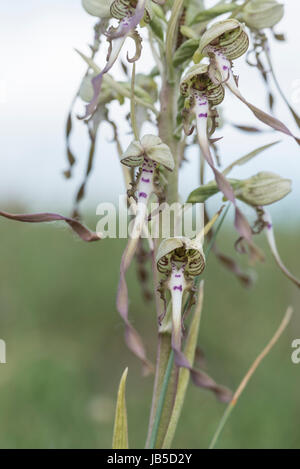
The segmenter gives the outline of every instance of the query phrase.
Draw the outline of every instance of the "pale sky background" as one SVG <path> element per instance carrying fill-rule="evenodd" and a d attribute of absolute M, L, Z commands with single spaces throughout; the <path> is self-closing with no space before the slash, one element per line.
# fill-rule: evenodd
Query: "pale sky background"
<path fill-rule="evenodd" d="M 61 175 L 66 166 L 64 131 L 67 111 L 86 67 L 73 48 L 87 52 L 87 44 L 91 42 L 94 19 L 82 9 L 80 0 L 16 0 L 12 2 L 1 0 L 0 5 L 1 26 L 0 31 L 0 57 L 1 63 L 0 86 L 0 207 L 4 209 L 13 203 L 38 211 L 70 210 L 74 195 L 81 180 L 85 165 L 88 140 L 83 126 L 78 125 L 72 137 L 72 145 L 79 161 L 75 169 L 74 178 L 68 181 Z M 287 220 L 297 217 L 299 213 L 300 181 L 300 151 L 294 141 L 280 134 L 268 133 L 259 136 L 242 133 L 227 126 L 217 131 L 216 136 L 223 136 L 221 154 L 226 165 L 260 145 L 279 139 L 282 143 L 261 155 L 248 165 L 233 172 L 231 176 L 243 178 L 262 170 L 271 170 L 293 180 L 293 193 L 272 209 L 273 213 Z M 280 82 L 287 96 L 293 103 L 296 110 L 300 113 L 300 72 L 299 55 L 300 33 L 299 22 L 300 0 L 286 0 L 286 16 L 275 30 L 287 34 L 287 43 L 271 42 L 274 65 Z M 124 192 L 119 162 L 114 144 L 110 144 L 111 129 L 105 124 L 102 128 L 97 150 L 95 168 L 88 187 L 87 196 L 82 206 L 93 210 L 100 201 L 117 200 L 119 194 Z M 240 88 L 249 100 L 267 110 L 266 97 L 263 83 L 257 71 L 245 65 L 245 58 L 236 61 L 235 70 L 240 74 Z M 181 194 L 185 198 L 198 184 L 199 167 L 197 150 L 194 146 L 189 153 L 189 161 L 185 165 L 180 177 Z M 248 109 L 227 94 L 223 109 L 226 116 L 236 123 L 260 126 Z M 124 147 L 129 142 L 128 125 L 122 120 L 125 110 L 115 105 L 111 115 L 119 124 L 122 131 Z M 300 134 L 280 97 L 277 98 L 276 113 L 294 132 Z M 149 53 L 146 46 L 136 71 L 149 71 Z M 114 70 L 115 78 L 124 79 L 117 65 Z M 100 66 L 104 63 L 105 52 L 97 58 Z M 131 45 L 130 40 L 125 47 L 123 56 Z M 208 1 L 207 6 L 216 2 Z"/>

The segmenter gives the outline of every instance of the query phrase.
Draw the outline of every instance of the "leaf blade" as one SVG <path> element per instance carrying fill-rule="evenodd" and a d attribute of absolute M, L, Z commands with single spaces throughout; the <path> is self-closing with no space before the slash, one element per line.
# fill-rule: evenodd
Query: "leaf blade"
<path fill-rule="evenodd" d="M 190 24 L 190 25 L 194 25 L 195 24 L 209 21 L 222 14 L 228 13 L 234 11 L 236 7 L 232 4 L 221 4 L 208 9 L 206 9 L 202 11 L 197 15 L 194 18 Z"/>
<path fill-rule="evenodd" d="M 240 158 L 236 160 L 232 163 L 223 171 L 223 175 L 227 175 L 235 166 L 241 166 L 245 164 L 252 159 L 258 155 L 262 152 L 266 150 L 279 143 L 280 143 L 280 139 L 279 141 L 272 142 L 268 144 L 261 146 Z"/>
<path fill-rule="evenodd" d="M 128 425 L 127 418 L 126 397 L 125 395 L 126 391 L 126 384 L 128 372 L 128 367 L 124 371 L 120 381 L 118 392 L 116 408 L 114 427 L 112 446 L 112 449 L 129 449 L 128 440 Z"/>

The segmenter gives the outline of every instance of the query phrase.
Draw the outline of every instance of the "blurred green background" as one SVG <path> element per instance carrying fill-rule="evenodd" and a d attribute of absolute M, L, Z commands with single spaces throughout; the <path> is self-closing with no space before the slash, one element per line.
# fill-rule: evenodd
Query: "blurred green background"
<path fill-rule="evenodd" d="M 77 239 L 61 224 L 43 226 L 19 224 L 1 219 L 0 337 L 7 343 L 7 365 L 0 365 L 0 448 L 110 448 L 112 435 L 115 401 L 119 379 L 124 368 L 129 365 L 128 387 L 127 391 L 130 443 L 134 449 L 144 446 L 152 389 L 152 377 L 142 378 L 140 365 L 123 343 L 123 326 L 114 306 L 120 259 L 124 243 L 116 240 L 108 240 L 88 245 Z M 300 367 L 291 363 L 291 340 L 300 338 L 299 293 L 276 269 L 273 260 L 268 254 L 265 264 L 257 266 L 256 282 L 252 289 L 247 290 L 211 256 L 205 275 L 205 301 L 199 343 L 205 352 L 208 371 L 217 381 L 235 389 L 251 363 L 274 333 L 288 304 L 294 305 L 295 313 L 292 322 L 272 352 L 259 368 L 239 402 L 219 442 L 219 448 L 300 448 Z M 198 390 L 191 384 L 174 444 L 178 448 L 206 448 L 225 408 L 210 393 Z M 130 296 L 130 311 L 132 320 L 145 339 L 149 354 L 154 360 L 156 343 L 154 306 L 144 300 L 136 280 L 135 268 L 129 272 Z M 299 275 L 299 229 L 295 227 L 277 233 L 282 257 L 293 272 Z M 226 227 L 221 236 L 220 245 L 226 252 L 235 255 L 232 246 L 235 234 Z M 268 252 L 264 240 L 260 236 L 259 243 Z"/>

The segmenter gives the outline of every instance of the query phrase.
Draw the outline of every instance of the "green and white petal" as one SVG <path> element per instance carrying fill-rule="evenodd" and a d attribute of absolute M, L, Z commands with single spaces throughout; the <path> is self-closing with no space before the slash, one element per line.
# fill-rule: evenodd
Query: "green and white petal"
<path fill-rule="evenodd" d="M 113 2 L 113 0 L 82 0 L 82 5 L 85 10 L 91 15 L 94 16 L 101 18 L 109 18 L 111 17 L 111 13 L 110 9 Z"/>

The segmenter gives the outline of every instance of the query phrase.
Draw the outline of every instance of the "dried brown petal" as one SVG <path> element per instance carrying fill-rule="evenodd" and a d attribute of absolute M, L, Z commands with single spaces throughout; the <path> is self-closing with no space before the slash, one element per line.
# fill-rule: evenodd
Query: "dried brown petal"
<path fill-rule="evenodd" d="M 88 242 L 98 241 L 101 237 L 96 233 L 92 232 L 77 220 L 53 213 L 46 213 L 24 214 L 12 214 L 4 211 L 0 211 L 0 216 L 13 220 L 28 223 L 38 223 L 58 221 L 65 221 L 72 229 L 83 241 Z"/>

